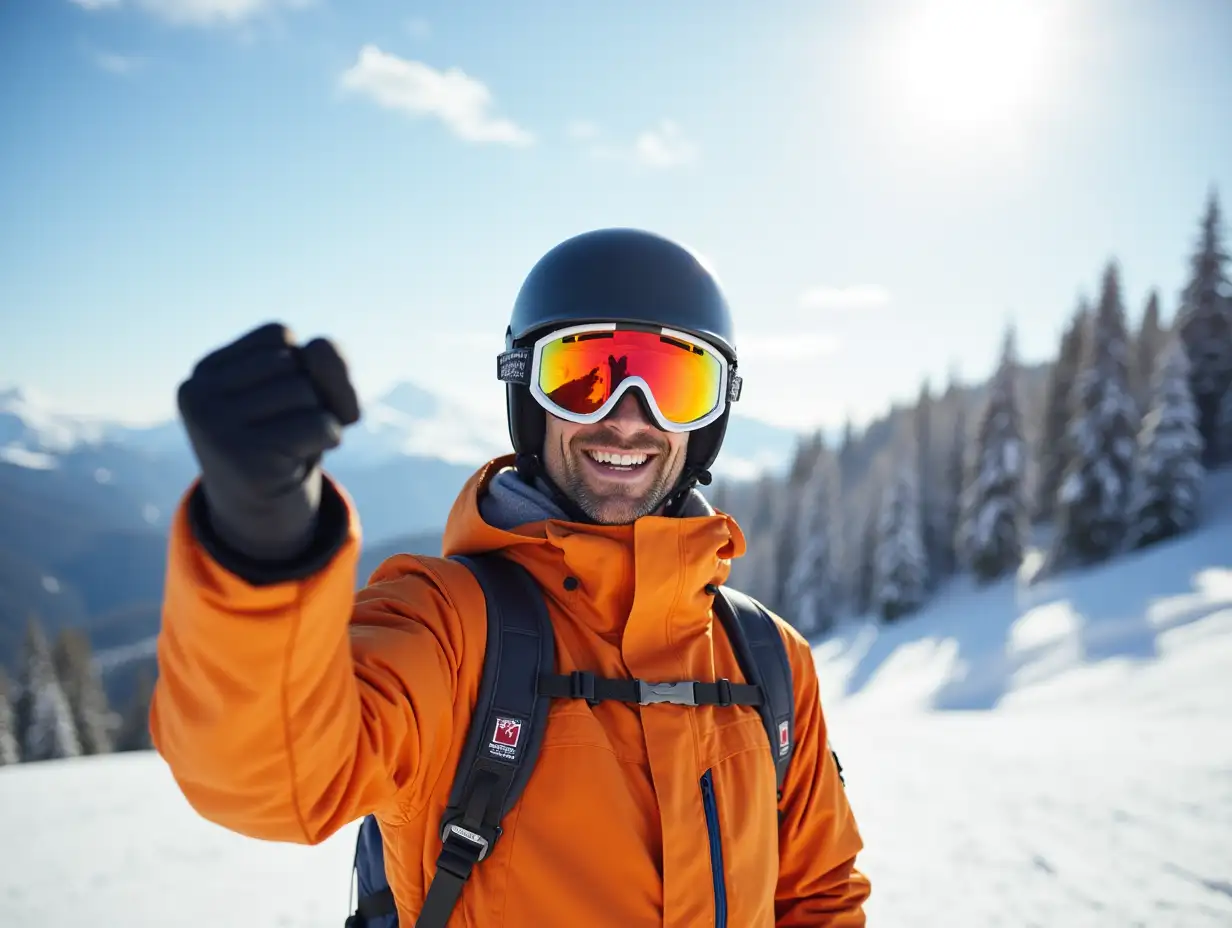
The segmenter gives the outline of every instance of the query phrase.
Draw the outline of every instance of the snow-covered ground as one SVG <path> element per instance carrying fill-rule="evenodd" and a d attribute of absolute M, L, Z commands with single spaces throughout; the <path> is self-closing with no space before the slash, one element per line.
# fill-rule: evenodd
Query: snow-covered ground
<path fill-rule="evenodd" d="M 962 584 L 941 594 L 925 611 L 893 628 L 853 624 L 815 647 L 832 734 L 868 848 L 860 861 L 875 887 L 868 909 L 872 926 L 1232 926 L 1232 475 L 1224 474 L 1209 489 L 1206 524 L 1192 535 L 1100 568 L 1039 584 L 1003 583 L 981 590 Z M 0 769 L 0 925 L 205 928 L 220 925 L 340 928 L 346 913 L 353 826 L 316 849 L 268 844 L 232 835 L 195 817 L 155 756 L 125 755 Z"/>

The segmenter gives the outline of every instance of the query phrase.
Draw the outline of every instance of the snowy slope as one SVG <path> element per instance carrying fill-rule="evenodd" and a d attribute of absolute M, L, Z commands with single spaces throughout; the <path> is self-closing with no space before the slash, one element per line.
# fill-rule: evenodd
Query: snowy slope
<path fill-rule="evenodd" d="M 815 647 L 832 736 L 867 846 L 860 863 L 875 885 L 868 909 L 872 926 L 1227 926 L 1232 920 L 1232 475 L 1222 475 L 1209 489 L 1207 524 L 1194 535 L 1095 570 L 1032 588 L 1017 584 L 949 591 L 915 617 L 890 630 L 854 625 Z M 161 761 L 153 755 L 124 755 L 0 769 L 0 924 L 210 928 L 221 925 L 339 928 L 345 915 L 354 825 L 315 849 L 241 839 L 199 819 L 183 800 Z"/>
<path fill-rule="evenodd" d="M 897 625 L 852 622 L 815 647 L 826 704 L 847 709 L 989 709 L 993 708 L 1103 706 L 1155 712 L 1232 714 L 1232 686 L 1203 673 L 1207 662 L 1226 654 L 1227 643 L 1216 633 L 1232 615 L 1232 470 L 1211 476 L 1204 489 L 1203 523 L 1190 534 L 1141 551 L 1125 553 L 1102 566 L 1031 584 L 1029 574 L 1040 559 L 1039 549 L 1031 549 L 1020 579 L 978 587 L 964 576 L 915 615 Z M 1173 691 L 1178 671 L 1194 661 L 1194 675 Z M 1217 639 L 1198 648 L 1190 645 L 1210 633 Z M 1194 689 L 1217 682 L 1211 694 Z"/>

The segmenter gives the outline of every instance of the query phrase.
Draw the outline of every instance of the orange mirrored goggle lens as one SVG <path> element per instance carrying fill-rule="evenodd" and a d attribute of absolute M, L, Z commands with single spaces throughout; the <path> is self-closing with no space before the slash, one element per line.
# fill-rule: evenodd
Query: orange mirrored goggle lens
<path fill-rule="evenodd" d="M 647 383 L 663 416 L 681 425 L 703 418 L 722 401 L 722 366 L 717 356 L 703 347 L 655 331 L 617 330 L 571 334 L 555 339 L 543 346 L 538 373 L 538 386 L 551 400 L 565 410 L 582 415 L 596 412 L 627 377 L 640 377 Z"/>

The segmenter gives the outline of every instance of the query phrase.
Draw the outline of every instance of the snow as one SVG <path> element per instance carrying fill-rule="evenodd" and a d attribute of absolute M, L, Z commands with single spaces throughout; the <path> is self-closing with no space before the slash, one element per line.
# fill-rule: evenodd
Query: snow
<path fill-rule="evenodd" d="M 1209 479 L 1203 524 L 1190 534 L 1114 560 L 1097 569 L 1060 575 L 1033 586 L 1028 580 L 1042 553 L 1035 548 L 1019 576 L 984 588 L 959 580 L 907 621 L 895 626 L 851 622 L 814 647 L 832 738 L 867 846 L 860 863 L 873 881 L 869 924 L 1109 926 L 1146 925 L 1212 926 L 1232 924 L 1232 684 L 1232 472 Z"/>
<path fill-rule="evenodd" d="M 1194 532 L 1093 568 L 1030 584 L 1031 566 L 1040 561 L 1039 538 L 1019 576 L 981 587 L 960 578 L 917 612 L 894 625 L 850 622 L 814 646 L 831 735 L 866 844 L 859 864 L 873 881 L 869 925 L 1022 926 L 1232 926 L 1232 702 L 1232 472 L 1210 479 L 1204 491 L 1204 520 Z M 163 763 L 154 754 L 127 754 L 0 768 L 0 835 L 19 837 L 0 842 L 0 924 L 149 926 L 270 925 L 285 928 L 339 928 L 346 915 L 355 825 L 314 848 L 266 843 L 233 835 L 199 818 L 182 798 Z"/>

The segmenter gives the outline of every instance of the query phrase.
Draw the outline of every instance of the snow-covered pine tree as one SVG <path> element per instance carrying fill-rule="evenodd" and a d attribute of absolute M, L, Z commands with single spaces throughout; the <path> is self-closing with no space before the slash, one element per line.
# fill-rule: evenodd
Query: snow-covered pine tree
<path fill-rule="evenodd" d="M 1153 288 L 1150 292 L 1141 323 L 1134 339 L 1134 361 L 1131 373 L 1131 382 L 1139 409 L 1145 414 L 1152 404 L 1155 374 L 1157 370 L 1159 356 L 1163 347 L 1163 332 L 1160 321 L 1160 313 L 1158 291 Z"/>
<path fill-rule="evenodd" d="M 876 579 L 876 568 L 882 491 L 871 488 L 867 495 L 868 504 L 864 512 L 862 527 L 855 553 L 855 576 L 853 606 L 857 615 L 868 614 L 875 606 L 874 598 Z"/>
<path fill-rule="evenodd" d="M 1129 497 L 1140 419 L 1128 385 L 1128 340 L 1117 265 L 1111 261 L 1104 273 L 1100 300 L 1085 337 L 1084 358 L 1076 387 L 1076 409 L 1067 438 L 1073 455 L 1059 490 L 1055 532 L 1046 567 L 1047 571 L 1091 564 L 1107 559 L 1123 545 L 1127 526 Z"/>
<path fill-rule="evenodd" d="M 21 659 L 19 678 L 20 693 L 16 705 L 16 729 L 24 762 L 79 756 L 81 752 L 79 737 L 75 727 L 71 708 L 55 672 L 49 645 L 41 624 L 33 616 L 29 621 Z"/>
<path fill-rule="evenodd" d="M 1055 516 L 1056 496 L 1070 459 L 1067 434 L 1074 410 L 1075 386 L 1082 359 L 1084 334 L 1088 326 L 1089 308 L 1085 299 L 1080 299 L 1078 308 L 1070 319 L 1061 339 L 1058 355 L 1049 373 L 1044 402 L 1043 421 L 1037 453 L 1039 476 L 1033 510 L 1036 520 L 1047 521 Z"/>
<path fill-rule="evenodd" d="M 952 388 L 952 404 L 954 420 L 945 461 L 944 484 L 944 518 L 942 524 L 940 543 L 941 558 L 940 568 L 942 576 L 950 576 L 958 571 L 961 561 L 958 543 L 966 481 L 966 458 L 968 445 L 966 400 L 959 394 L 956 383 Z"/>
<path fill-rule="evenodd" d="M 1152 404 L 1140 431 L 1134 479 L 1128 544 L 1133 547 L 1143 547 L 1188 531 L 1199 519 L 1201 495 L 1205 472 L 1201 463 L 1202 443 L 1198 430 L 1197 413 L 1189 387 L 1189 363 L 1183 341 L 1174 337 L 1168 341 L 1160 356 L 1154 379 Z"/>
<path fill-rule="evenodd" d="M 919 519 L 919 505 L 914 464 L 901 468 L 887 490 L 878 528 L 873 598 L 874 606 L 885 621 L 894 621 L 916 610 L 927 598 L 927 566 Z"/>
<path fill-rule="evenodd" d="M 920 521 L 921 537 L 925 552 L 927 572 L 926 587 L 930 590 L 936 587 L 941 559 L 938 536 L 940 517 L 936 475 L 934 465 L 935 408 L 929 383 L 926 379 L 921 386 L 916 406 L 912 414 L 916 460 L 918 495 L 920 507 Z"/>
<path fill-rule="evenodd" d="M 13 686 L 4 669 L 0 666 L 0 766 L 16 765 L 20 760 L 20 753 L 12 702 Z"/>
<path fill-rule="evenodd" d="M 1025 489 L 1027 454 L 1016 382 L 1018 374 L 1015 330 L 1011 327 L 1005 335 L 999 366 L 989 385 L 986 403 L 977 429 L 967 482 L 964 511 L 960 532 L 960 546 L 964 562 L 979 581 L 986 582 L 1017 571 L 1023 557 L 1028 514 Z"/>
<path fill-rule="evenodd" d="M 826 450 L 825 440 L 822 432 L 819 428 L 812 435 L 802 438 L 797 444 L 788 473 L 787 481 L 790 486 L 796 489 L 801 489 L 806 484 L 812 473 L 818 457 Z"/>
<path fill-rule="evenodd" d="M 1232 461 L 1232 387 L 1228 388 L 1222 399 L 1217 417 L 1218 425 L 1216 430 L 1220 447 L 1219 460 L 1226 463 Z"/>
<path fill-rule="evenodd" d="M 824 633 L 832 627 L 840 602 L 837 565 L 837 543 L 841 535 L 838 499 L 838 468 L 833 456 L 827 452 L 816 456 L 812 473 L 805 484 L 802 496 L 795 559 L 788 577 L 784 596 L 786 613 L 801 634 L 810 635 Z"/>
<path fill-rule="evenodd" d="M 1190 364 L 1190 389 L 1199 415 L 1199 430 L 1204 443 L 1204 464 L 1208 469 L 1223 463 L 1220 458 L 1223 443 L 1218 435 L 1221 402 L 1232 384 L 1232 303 L 1225 295 L 1230 284 L 1224 267 L 1229 257 L 1223 245 L 1219 203 L 1213 188 L 1209 195 L 1198 244 L 1191 258 L 1190 278 L 1181 295 L 1175 326 L 1184 341 Z"/>
<path fill-rule="evenodd" d="M 90 644 L 85 635 L 79 631 L 65 629 L 58 635 L 53 650 L 53 664 L 71 709 L 80 741 L 82 753 L 86 755 L 105 754 L 113 751 L 113 735 L 119 724 L 119 718 L 112 713 L 99 674 L 93 665 Z"/>

